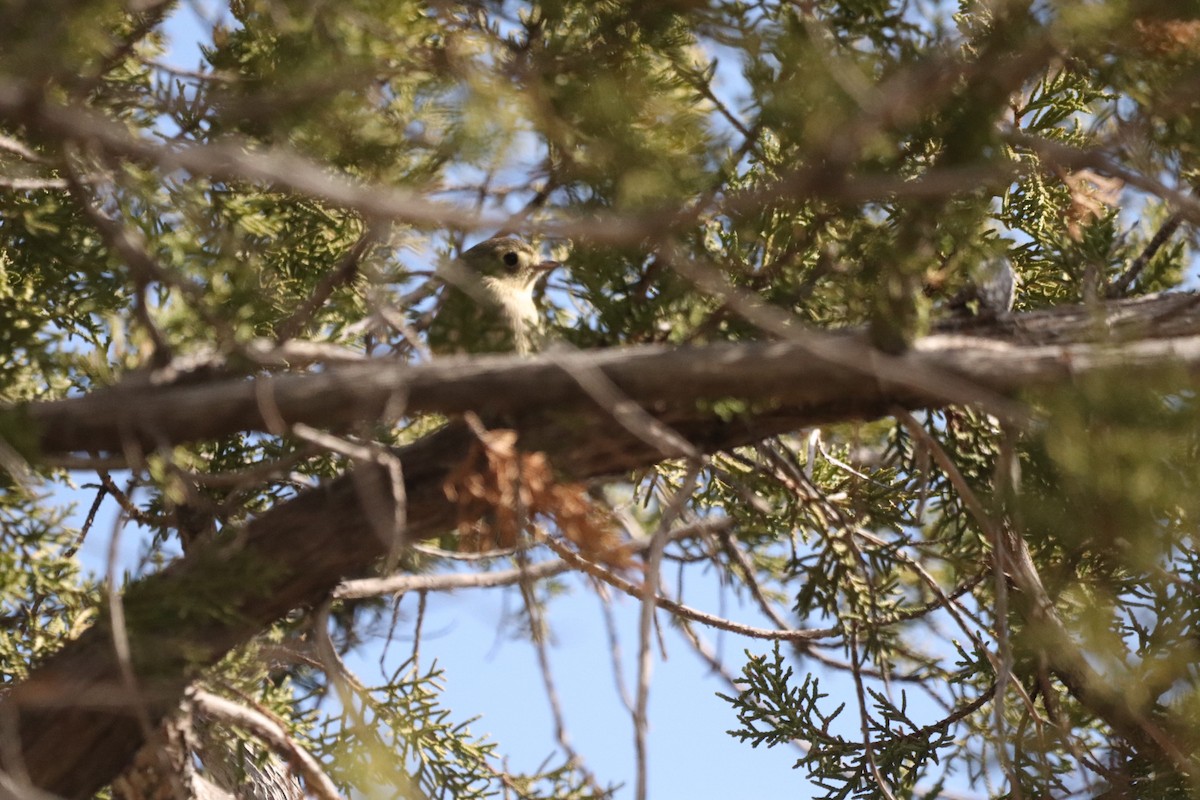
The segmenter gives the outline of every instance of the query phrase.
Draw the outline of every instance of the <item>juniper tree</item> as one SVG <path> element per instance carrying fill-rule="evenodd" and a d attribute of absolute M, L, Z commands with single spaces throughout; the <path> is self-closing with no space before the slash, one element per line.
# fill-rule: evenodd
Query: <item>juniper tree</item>
<path fill-rule="evenodd" d="M 778 785 L 824 797 L 975 796 L 1187 797 L 1199 793 L 1196 620 L 1197 305 L 1191 287 L 1200 21 L 1188 3 L 1074 1 L 542 3 L 256 0 L 201 4 L 18 1 L 6 4 L 0 51 L 0 448 L 3 523 L 4 781 L 69 797 L 248 791 L 437 796 L 645 797 L 647 774 L 597 775 L 567 743 L 535 774 L 508 771 L 505 742 L 482 740 L 465 727 L 471 711 L 444 708 L 432 640 L 367 686 L 344 665 L 373 635 L 419 638 L 426 594 L 468 585 L 516 588 L 522 634 L 544 656 L 562 589 L 627 593 L 643 605 L 634 648 L 644 657 L 629 716 L 644 755 L 654 622 L 675 627 L 722 676 L 731 734 L 747 746 L 798 747 L 796 767 Z M 549 353 L 446 356 L 426 338 L 444 304 L 465 302 L 435 269 L 495 234 L 523 236 L 565 263 L 542 296 Z M 78 551 L 112 514 L 144 554 L 139 569 L 97 582 Z M 699 583 L 737 599 L 730 617 L 688 605 Z M 718 658 L 705 642 L 717 630 L 741 637 L 744 659 Z M 1013 310 L 989 302 L 998 265 L 1015 275 Z M 64 510 L 73 485 L 95 499 L 74 528 Z M 458 325 L 456 350 L 492 349 Z M 186 45 L 199 45 L 198 64 L 178 66 Z"/>

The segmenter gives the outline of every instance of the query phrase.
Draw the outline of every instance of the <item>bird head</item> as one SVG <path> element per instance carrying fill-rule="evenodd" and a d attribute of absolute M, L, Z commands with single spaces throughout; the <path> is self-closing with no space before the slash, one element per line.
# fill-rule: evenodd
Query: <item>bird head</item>
<path fill-rule="evenodd" d="M 528 353 L 538 348 L 543 328 L 535 297 L 537 283 L 560 264 L 541 259 L 536 249 L 527 243 L 514 237 L 501 236 L 486 240 L 463 252 L 459 258 L 439 264 L 439 274 L 450 285 L 429 328 L 429 343 L 434 352 L 509 352 Z"/>
<path fill-rule="evenodd" d="M 499 236 L 478 243 L 461 254 L 461 261 L 479 276 L 487 277 L 498 283 L 511 285 L 515 288 L 532 289 L 541 278 L 560 265 L 555 261 L 543 260 L 532 246 L 518 238 Z"/>

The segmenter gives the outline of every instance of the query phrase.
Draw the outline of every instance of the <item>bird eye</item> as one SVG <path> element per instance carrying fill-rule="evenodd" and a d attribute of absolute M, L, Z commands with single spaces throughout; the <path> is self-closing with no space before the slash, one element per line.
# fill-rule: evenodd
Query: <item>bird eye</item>
<path fill-rule="evenodd" d="M 517 253 L 513 251 L 507 251 L 502 257 L 502 259 L 507 266 L 513 268 L 517 266 L 519 262 L 519 257 Z"/>

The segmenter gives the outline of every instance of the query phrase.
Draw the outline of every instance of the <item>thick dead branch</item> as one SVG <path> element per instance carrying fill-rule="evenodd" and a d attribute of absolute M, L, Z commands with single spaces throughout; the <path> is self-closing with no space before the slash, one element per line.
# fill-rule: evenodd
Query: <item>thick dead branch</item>
<path fill-rule="evenodd" d="M 1018 391 L 1057 385 L 1097 369 L 1159 369 L 1173 363 L 1194 372 L 1200 364 L 1200 296 L 1182 293 L 1018 315 L 996 321 L 952 320 L 908 353 L 892 357 L 872 349 L 860 333 L 829 334 L 801 331 L 795 340 L 676 348 L 653 346 L 526 357 L 494 356 L 444 360 L 416 367 L 382 361 L 335 367 L 321 373 L 235 379 L 182 386 L 113 388 L 82 398 L 36 404 L 9 412 L 34 425 L 41 454 L 56 455 L 82 451 L 126 452 L 132 444 L 151 447 L 217 437 L 239 431 L 266 431 L 281 421 L 334 429 L 379 418 L 386 409 L 446 413 L 473 411 L 486 415 L 541 412 L 594 413 L 597 403 L 573 376 L 598 370 L 630 400 L 660 416 L 697 414 L 696 402 L 737 399 L 782 409 L 800 425 L 885 414 L 892 405 L 914 408 L 975 400 L 999 415 L 1012 408 L 1000 398 Z"/>

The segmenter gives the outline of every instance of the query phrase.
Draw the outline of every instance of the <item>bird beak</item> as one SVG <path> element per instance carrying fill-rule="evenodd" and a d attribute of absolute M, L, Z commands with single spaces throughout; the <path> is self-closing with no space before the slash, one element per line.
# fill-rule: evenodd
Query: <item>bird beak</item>
<path fill-rule="evenodd" d="M 550 260 L 545 260 L 534 266 L 535 271 L 540 272 L 549 272 L 562 266 L 561 262 Z"/>

